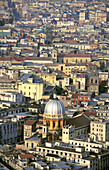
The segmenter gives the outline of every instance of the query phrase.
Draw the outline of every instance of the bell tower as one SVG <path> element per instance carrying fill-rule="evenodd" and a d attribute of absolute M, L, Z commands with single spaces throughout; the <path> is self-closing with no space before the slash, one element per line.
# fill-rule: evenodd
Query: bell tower
<path fill-rule="evenodd" d="M 46 138 L 48 135 L 49 134 L 48 129 L 48 125 L 47 121 L 44 121 L 43 126 L 42 134 L 42 138 Z"/>

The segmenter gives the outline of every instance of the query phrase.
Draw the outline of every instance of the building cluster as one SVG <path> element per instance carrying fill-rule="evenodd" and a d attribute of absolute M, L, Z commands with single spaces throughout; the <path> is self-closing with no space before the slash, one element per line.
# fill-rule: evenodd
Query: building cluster
<path fill-rule="evenodd" d="M 60 170 L 109 170 L 109 40 L 109 1 L 88 1 L 71 0 L 67 1 L 63 0 L 56 1 L 52 0 L 0 0 L 0 155 L 1 169 L 5 166 L 10 169 L 23 170 L 37 169 Z"/>

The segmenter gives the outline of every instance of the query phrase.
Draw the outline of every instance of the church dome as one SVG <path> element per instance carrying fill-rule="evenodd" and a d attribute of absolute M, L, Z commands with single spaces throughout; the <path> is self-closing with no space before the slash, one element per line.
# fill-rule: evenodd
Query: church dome
<path fill-rule="evenodd" d="M 62 117 L 65 115 L 65 111 L 64 104 L 59 100 L 51 100 L 46 104 L 45 108 L 44 113 L 45 116 L 54 117 L 54 118 L 59 117 L 61 118 Z"/>

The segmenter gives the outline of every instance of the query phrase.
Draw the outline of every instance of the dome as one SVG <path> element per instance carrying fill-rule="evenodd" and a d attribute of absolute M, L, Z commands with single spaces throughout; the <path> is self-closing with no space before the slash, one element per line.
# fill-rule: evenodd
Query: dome
<path fill-rule="evenodd" d="M 46 104 L 44 112 L 44 115 L 49 115 L 50 117 L 53 116 L 61 116 L 65 115 L 65 111 L 64 104 L 59 100 L 51 100 Z"/>
<path fill-rule="evenodd" d="M 54 18 L 51 22 L 51 23 L 56 25 L 57 23 L 57 22 Z"/>

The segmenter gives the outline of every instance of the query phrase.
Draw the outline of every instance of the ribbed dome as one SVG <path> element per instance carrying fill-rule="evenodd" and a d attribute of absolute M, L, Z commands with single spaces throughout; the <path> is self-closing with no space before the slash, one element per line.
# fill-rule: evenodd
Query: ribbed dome
<path fill-rule="evenodd" d="M 61 115 L 65 115 L 65 111 L 64 104 L 59 100 L 51 100 L 46 104 L 44 114 L 46 115 L 55 116 L 53 115 L 57 116 Z"/>

